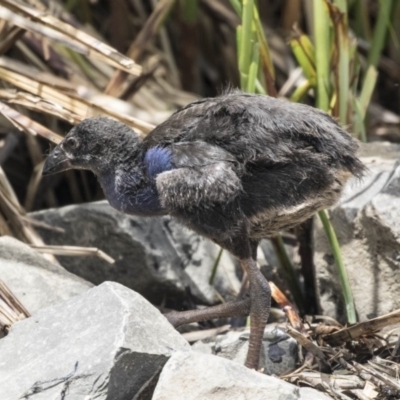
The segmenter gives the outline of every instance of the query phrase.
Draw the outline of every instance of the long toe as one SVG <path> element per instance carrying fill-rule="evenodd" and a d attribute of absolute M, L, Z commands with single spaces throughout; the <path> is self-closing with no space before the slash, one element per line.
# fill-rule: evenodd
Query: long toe
<path fill-rule="evenodd" d="M 184 324 L 209 320 L 217 318 L 224 318 L 248 316 L 250 313 L 250 305 L 251 299 L 246 299 L 242 300 L 238 300 L 229 302 L 219 305 L 202 309 L 177 312 L 171 312 L 164 315 L 173 326 L 177 327 Z"/>

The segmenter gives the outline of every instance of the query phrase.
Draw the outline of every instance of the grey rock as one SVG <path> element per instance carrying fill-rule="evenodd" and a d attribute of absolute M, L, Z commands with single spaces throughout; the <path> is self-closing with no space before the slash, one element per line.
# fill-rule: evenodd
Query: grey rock
<path fill-rule="evenodd" d="M 317 390 L 312 388 L 308 388 L 304 387 L 305 388 L 300 388 L 300 399 L 303 400 L 332 400 L 332 397 L 328 396 L 328 395 Z"/>
<path fill-rule="evenodd" d="M 153 400 L 174 400 L 178 399 L 193 400 L 249 400 L 300 400 L 299 388 L 276 378 L 262 374 L 228 360 L 210 355 L 193 352 L 176 352 L 169 360 L 164 367 L 153 395 Z M 305 398 L 300 398 L 304 400 L 312 400 Z"/>
<path fill-rule="evenodd" d="M 131 218 L 113 209 L 105 202 L 101 202 L 53 209 L 30 214 L 33 218 L 64 229 L 64 233 L 53 232 L 43 229 L 37 229 L 46 243 L 54 245 L 73 245 L 97 247 L 116 259 L 116 263 L 111 265 L 107 262 L 94 257 L 59 257 L 61 264 L 69 271 L 95 284 L 99 284 L 105 281 L 113 281 L 118 282 L 146 296 L 153 301 L 161 302 L 164 292 L 180 297 L 184 295 L 185 288 L 182 284 L 182 272 L 180 266 L 180 260 L 173 247 L 169 242 L 158 219 L 154 218 L 143 219 L 139 218 Z"/>
<path fill-rule="evenodd" d="M 53 264 L 36 251 L 32 249 L 27 245 L 11 237 L 0 237 L 0 277 L 29 312 L 32 314 L 43 308 L 62 302 L 72 297 L 85 292 L 94 285 L 68 272 L 60 266 Z"/>
<path fill-rule="evenodd" d="M 298 349 L 296 341 L 284 332 L 283 328 L 267 326 L 264 334 L 263 345 L 260 360 L 260 367 L 266 375 L 283 375 L 295 370 L 298 359 Z M 244 365 L 248 350 L 249 342 L 249 329 L 242 331 L 230 331 L 226 334 L 221 335 L 202 341 L 196 342 L 192 347 L 193 350 L 203 353 L 217 355 L 226 358 L 242 365 Z"/>
<path fill-rule="evenodd" d="M 398 275 L 400 264 L 400 169 L 398 162 L 400 155 L 400 146 L 378 143 L 372 143 L 363 147 L 362 159 L 370 170 L 361 181 L 352 180 L 349 184 L 339 205 L 330 211 L 330 218 L 338 237 L 360 320 L 364 320 L 390 312 L 400 307 L 400 299 L 397 294 L 400 289 L 400 282 Z M 345 309 L 332 252 L 318 220 L 314 231 L 315 251 L 315 261 L 318 292 L 323 314 L 336 318 L 343 322 L 346 318 Z"/>
<path fill-rule="evenodd" d="M 179 224 L 175 219 L 164 218 L 164 224 L 167 228 L 167 234 L 171 234 L 171 241 L 178 254 L 179 257 L 183 264 L 184 273 L 188 282 L 192 294 L 203 303 L 210 304 L 219 303 L 221 299 L 217 296 L 217 292 L 223 295 L 226 300 L 234 300 L 240 289 L 241 283 L 236 274 L 235 260 L 227 251 L 223 251 L 217 267 L 216 273 L 212 286 L 208 283 L 221 248 L 211 241 L 200 236 Z"/>
<path fill-rule="evenodd" d="M 95 284 L 99 284 L 107 280 L 119 282 L 140 293 L 153 302 L 159 302 L 167 300 L 176 301 L 178 305 L 191 294 L 196 300 L 206 304 L 213 304 L 219 301 L 216 291 L 208 282 L 218 251 L 217 246 L 186 229 L 170 218 L 144 218 L 125 215 L 111 208 L 106 201 L 42 211 L 30 214 L 33 218 L 64 229 L 65 233 L 50 232 L 44 229 L 38 229 L 46 243 L 98 247 L 117 260 L 113 265 L 92 257 L 60 257 L 61 264 L 71 272 Z M 240 283 L 235 274 L 235 265 L 228 255 L 224 254 L 217 272 L 214 288 L 228 298 L 238 290 Z"/>
<path fill-rule="evenodd" d="M 14 400 L 22 398 L 39 400 L 58 399 L 93 399 L 132 400 L 159 372 L 170 356 L 177 350 L 189 350 L 190 346 L 171 326 L 159 311 L 138 294 L 116 283 L 107 282 L 59 305 L 40 310 L 35 316 L 14 324 L 8 336 L 0 341 L 0 399 L 5 400 Z"/>

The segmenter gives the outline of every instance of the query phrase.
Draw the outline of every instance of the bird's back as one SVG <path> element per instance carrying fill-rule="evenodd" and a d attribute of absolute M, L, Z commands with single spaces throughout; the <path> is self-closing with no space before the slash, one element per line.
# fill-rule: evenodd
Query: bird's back
<path fill-rule="evenodd" d="M 295 154 L 306 149 L 325 155 L 336 165 L 346 168 L 355 175 L 359 173 L 361 164 L 355 157 L 355 153 L 358 147 L 356 141 L 329 115 L 317 109 L 305 105 L 277 99 L 268 96 L 247 94 L 238 91 L 234 91 L 215 98 L 207 98 L 194 102 L 179 110 L 163 123 L 158 126 L 144 139 L 147 146 L 167 146 L 174 143 L 200 141 L 215 144 L 225 149 L 233 155 L 241 162 L 262 162 L 271 163 L 284 162 Z"/>
<path fill-rule="evenodd" d="M 253 237 L 263 237 L 275 234 L 280 230 L 292 227 L 306 219 L 316 211 L 330 206 L 338 200 L 344 184 L 351 175 L 362 175 L 363 166 L 356 156 L 357 143 L 333 118 L 321 111 L 308 106 L 275 99 L 268 96 L 246 94 L 239 92 L 231 92 L 215 98 L 203 99 L 187 106 L 174 114 L 166 121 L 149 134 L 144 143 L 148 147 L 172 147 L 180 144 L 193 142 L 193 158 L 202 147 L 202 143 L 206 143 L 224 151 L 235 165 L 235 171 L 242 183 L 242 191 L 237 200 L 243 214 L 250 222 Z M 207 154 L 202 154 L 202 159 L 207 158 Z M 209 157 L 219 157 L 213 153 Z"/>

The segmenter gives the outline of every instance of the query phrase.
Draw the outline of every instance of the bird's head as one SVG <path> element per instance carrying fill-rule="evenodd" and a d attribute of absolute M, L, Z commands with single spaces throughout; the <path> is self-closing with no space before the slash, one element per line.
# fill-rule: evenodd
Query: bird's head
<path fill-rule="evenodd" d="M 90 170 L 96 173 L 100 173 L 116 165 L 120 162 L 135 155 L 139 146 L 140 139 L 136 132 L 127 126 L 119 122 L 109 118 L 103 117 L 92 117 L 84 120 L 73 128 L 65 137 L 63 141 L 57 145 L 49 155 L 45 163 L 43 170 L 43 175 L 47 175 L 71 169 L 85 169 Z"/>

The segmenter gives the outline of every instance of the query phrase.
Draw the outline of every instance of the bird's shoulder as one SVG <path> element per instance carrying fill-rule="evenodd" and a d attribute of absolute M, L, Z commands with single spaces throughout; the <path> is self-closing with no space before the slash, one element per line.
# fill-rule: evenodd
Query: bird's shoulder
<path fill-rule="evenodd" d="M 220 163 L 227 163 L 236 171 L 240 174 L 240 165 L 234 156 L 222 148 L 207 142 L 199 140 L 196 141 L 182 142 L 171 144 L 165 147 L 155 146 L 147 149 L 144 155 L 144 162 L 147 172 L 150 177 L 155 177 L 160 174 L 171 170 L 193 168 L 200 169 L 212 165 Z"/>

